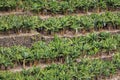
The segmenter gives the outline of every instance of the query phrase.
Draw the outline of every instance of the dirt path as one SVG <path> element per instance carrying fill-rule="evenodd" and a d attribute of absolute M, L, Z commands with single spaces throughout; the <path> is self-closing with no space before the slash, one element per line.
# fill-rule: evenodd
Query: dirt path
<path fill-rule="evenodd" d="M 0 12 L 0 16 L 14 15 L 27 15 L 34 16 L 38 16 L 42 19 L 49 19 L 47 18 L 57 17 L 58 18 L 66 16 L 67 15 L 63 15 L 59 14 L 52 16 L 54 15 L 44 15 L 34 14 L 30 12 Z M 85 14 L 83 13 L 77 13 L 67 14 L 70 15 L 75 15 L 80 16 L 85 15 L 89 15 L 95 12 L 89 12 Z M 101 13 L 97 13 L 100 14 L 105 13 L 103 12 L 99 12 Z"/>
<path fill-rule="evenodd" d="M 38 41 L 43 40 L 47 42 L 52 41 L 50 40 L 54 39 L 54 35 L 52 36 L 53 35 L 49 35 L 47 36 L 34 31 L 35 32 L 30 33 L 26 33 L 16 34 L 4 35 L 0 35 L 0 46 L 3 47 L 8 47 L 16 45 L 24 46 L 29 47 L 31 47 L 33 43 L 37 42 Z M 65 35 L 56 34 L 58 37 L 63 38 L 72 38 L 76 37 L 85 36 L 91 33 L 89 33 L 89 32 L 85 34 L 78 33 L 80 34 L 74 34 L 76 35 L 72 34 L 73 35 L 69 34 L 63 34 Z M 101 32 L 110 32 L 111 34 L 115 34 L 120 33 L 120 30 L 112 30 L 114 31 L 110 30 L 112 31 L 105 31 L 95 32 L 93 33 L 99 34 Z"/>
<path fill-rule="evenodd" d="M 0 39 L 5 38 L 17 37 L 26 36 L 40 35 L 42 35 L 40 36 L 45 39 L 49 39 L 52 38 L 50 39 L 54 38 L 55 33 L 54 35 L 49 35 L 47 36 L 43 34 L 36 32 L 38 31 L 33 31 L 30 33 L 26 33 L 14 34 L 4 35 L 0 35 Z M 63 38 L 61 37 L 65 38 L 63 37 L 70 38 L 77 37 L 89 35 L 91 32 L 87 32 L 84 34 L 80 33 L 76 34 L 68 34 L 70 33 L 66 34 L 62 34 L 64 35 L 58 34 L 56 34 L 58 37 Z M 104 30 L 100 31 L 95 31 L 91 33 L 93 33 L 100 34 L 98 33 L 105 32 L 112 33 L 112 34 L 116 33 L 120 33 L 120 30 Z"/>
<path fill-rule="evenodd" d="M 82 13 L 73 13 L 64 15 L 60 14 L 52 15 L 44 15 L 38 14 L 34 14 L 30 12 L 24 12 L 20 11 L 16 12 L 12 11 L 14 12 L 0 12 L 0 16 L 13 15 L 27 15 L 34 16 L 38 16 L 42 19 L 47 19 L 53 17 L 57 17 L 58 18 L 63 17 L 67 15 L 67 16 L 70 15 L 74 16 L 75 15 L 79 16 L 86 15 L 90 15 L 94 13 L 97 13 L 95 12 Z M 101 14 L 105 13 L 105 11 L 103 12 L 98 13 L 96 14 Z M 112 11 L 112 12 L 116 13 L 114 12 L 120 12 L 118 11 Z"/>
<path fill-rule="evenodd" d="M 25 33 L 15 34 L 17 33 L 13 34 L 4 35 L 0 35 L 0 39 L 5 38 L 6 38 L 19 37 L 24 36 L 22 37 L 27 36 L 31 36 L 38 35 L 40 34 L 36 31 L 32 31 L 31 33 Z"/>
<path fill-rule="evenodd" d="M 90 33 L 88 32 L 84 34 L 79 33 L 74 35 L 69 34 L 59 35 L 58 33 L 58 37 L 63 38 L 71 38 L 83 36 L 89 35 L 91 32 Z M 107 32 L 113 34 L 120 33 L 120 30 L 108 30 L 110 31 L 106 30 L 101 30 L 103 31 L 95 31 L 91 33 L 94 33 L 98 34 L 102 32 Z M 45 39 L 53 39 L 55 37 L 53 36 L 49 35 L 51 36 L 46 36 L 41 34 L 41 36 Z"/>

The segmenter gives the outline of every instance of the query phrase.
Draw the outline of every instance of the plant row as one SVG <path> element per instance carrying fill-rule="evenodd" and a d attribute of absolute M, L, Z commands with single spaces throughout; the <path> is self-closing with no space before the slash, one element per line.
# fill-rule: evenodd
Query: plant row
<path fill-rule="evenodd" d="M 3 80 L 99 80 L 100 77 L 110 77 L 110 76 L 115 74 L 120 68 L 120 53 L 117 53 L 112 59 L 112 60 L 108 61 L 110 60 L 103 61 L 105 60 L 101 60 L 97 59 L 99 60 L 83 59 L 80 63 L 76 63 L 72 61 L 68 62 L 70 63 L 60 64 L 53 64 L 49 66 L 44 69 L 42 69 L 38 67 L 33 68 L 28 70 L 24 70 L 21 72 L 11 73 L 13 72 L 0 72 L 0 79 Z"/>
<path fill-rule="evenodd" d="M 59 38 L 55 36 L 54 40 L 51 41 L 47 43 L 43 41 L 35 42 L 31 48 L 28 48 L 20 46 L 6 47 L 1 47 L 0 50 L 0 64 L 1 68 L 8 69 L 6 68 L 10 67 L 8 68 L 13 67 L 20 65 L 22 65 L 24 68 L 26 65 L 33 66 L 31 65 L 36 65 L 42 60 L 44 60 L 46 62 L 52 61 L 53 62 L 58 59 L 62 61 L 66 59 L 68 56 L 74 59 L 75 58 L 80 57 L 78 56 L 93 55 L 110 54 L 114 52 L 116 52 L 120 50 L 120 34 L 112 35 L 109 33 L 103 33 L 103 32 L 99 34 L 99 35 L 94 33 L 87 36 L 82 36 L 78 38 L 69 39 L 67 38 Z"/>
<path fill-rule="evenodd" d="M 39 12 L 42 13 L 55 13 L 53 14 L 60 13 L 72 13 L 78 11 L 83 11 L 88 12 L 90 10 L 92 11 L 97 10 L 99 12 L 101 10 L 106 10 L 120 8 L 120 1 L 118 0 L 73 0 L 75 1 L 71 0 L 60 0 L 62 1 L 58 0 L 33 0 L 35 1 L 31 0 L 8 0 L 10 1 L 6 0 L 1 0 L 0 3 L 0 10 L 6 11 L 7 10 L 15 10 L 20 9 L 24 11 L 27 10 L 39 13 Z"/>
<path fill-rule="evenodd" d="M 36 30 L 43 33 L 47 33 L 51 34 L 55 32 L 60 32 L 62 34 L 66 32 L 66 30 L 72 31 L 70 30 L 74 31 L 74 33 L 90 31 L 97 30 L 97 31 L 103 29 L 108 29 L 106 30 L 115 29 L 119 29 L 120 23 L 120 13 L 118 12 L 119 13 L 105 12 L 107 13 L 99 14 L 95 14 L 80 16 L 67 16 L 60 18 L 50 18 L 46 20 L 43 20 L 37 16 L 31 16 L 23 15 L 25 16 L 17 15 L 1 16 L 0 19 L 0 31 L 7 32 L 5 33 L 12 31 L 16 32 L 14 33 L 24 32 L 37 29 Z"/>

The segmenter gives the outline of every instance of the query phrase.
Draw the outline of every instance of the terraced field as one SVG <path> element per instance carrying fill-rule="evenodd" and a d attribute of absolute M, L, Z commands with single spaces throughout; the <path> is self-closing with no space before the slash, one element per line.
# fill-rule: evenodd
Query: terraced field
<path fill-rule="evenodd" d="M 0 0 L 0 80 L 120 80 L 120 0 L 33 0 Z"/>

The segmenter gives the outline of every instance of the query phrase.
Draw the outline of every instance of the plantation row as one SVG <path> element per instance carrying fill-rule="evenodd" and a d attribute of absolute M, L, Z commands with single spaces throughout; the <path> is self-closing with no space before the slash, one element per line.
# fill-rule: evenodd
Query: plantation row
<path fill-rule="evenodd" d="M 6 70 L 8 66 L 9 67 L 13 67 L 17 65 L 23 65 L 24 68 L 27 63 L 29 66 L 33 65 L 37 65 L 40 60 L 46 60 L 44 61 L 48 62 L 52 60 L 53 62 L 58 59 L 62 61 L 67 58 L 69 57 L 73 59 L 74 58 L 76 58 L 80 56 L 90 55 L 111 54 L 111 52 L 118 52 L 120 49 L 120 35 L 112 35 L 109 33 L 105 33 L 103 32 L 99 34 L 100 35 L 94 33 L 87 36 L 82 36 L 78 38 L 69 39 L 67 38 L 62 38 L 54 37 L 56 38 L 48 43 L 43 42 L 45 41 L 40 41 L 33 44 L 34 45 L 30 48 L 28 48 L 20 46 L 15 46 L 7 48 L 3 47 L 0 48 L 0 65 L 1 67 L 5 67 Z"/>
<path fill-rule="evenodd" d="M 75 63 L 72 61 L 68 62 L 70 63 L 62 64 L 53 64 L 49 66 L 44 69 L 41 69 L 37 67 L 27 70 L 25 70 L 21 72 L 11 73 L 13 72 L 0 72 L 0 79 L 3 80 L 99 80 L 100 77 L 109 77 L 110 75 L 114 75 L 117 71 L 118 70 L 120 69 L 120 53 L 116 53 L 118 54 L 114 55 L 113 59 L 110 61 L 97 60 L 85 59 L 83 60 L 79 63 Z"/>
<path fill-rule="evenodd" d="M 16 33 L 23 32 L 27 32 L 28 30 L 28 32 L 33 29 L 38 29 L 36 30 L 43 33 L 47 33 L 52 34 L 52 32 L 58 32 L 65 33 L 66 30 L 72 30 L 76 33 L 79 32 L 92 31 L 94 30 L 109 29 L 107 30 L 112 29 L 119 29 L 120 25 L 120 13 L 118 12 L 119 13 L 105 12 L 107 13 L 99 14 L 95 14 L 80 16 L 67 16 L 60 18 L 50 18 L 46 20 L 43 20 L 41 19 L 37 16 L 31 16 L 23 15 L 25 16 L 17 15 L 1 16 L 0 19 L 0 31 L 7 32 L 11 31 L 11 30 L 15 32 Z"/>
<path fill-rule="evenodd" d="M 94 11 L 95 9 L 99 12 L 101 10 L 106 10 L 120 8 L 120 0 L 73 0 L 75 1 L 71 0 L 33 0 L 35 1 L 31 0 L 8 0 L 10 1 L 6 0 L 0 0 L 0 10 L 3 11 L 11 10 L 20 9 L 24 11 L 27 10 L 39 13 L 39 12 L 42 13 L 55 13 L 53 14 L 59 13 L 61 14 L 66 13 L 70 13 L 78 11 L 86 11 L 86 12 L 90 10 L 90 11 Z"/>

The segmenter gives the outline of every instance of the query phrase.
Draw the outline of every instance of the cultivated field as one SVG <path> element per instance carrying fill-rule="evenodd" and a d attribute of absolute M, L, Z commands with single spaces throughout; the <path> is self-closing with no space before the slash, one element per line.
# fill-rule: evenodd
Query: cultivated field
<path fill-rule="evenodd" d="M 120 80 L 120 0 L 0 0 L 0 80 Z"/>

